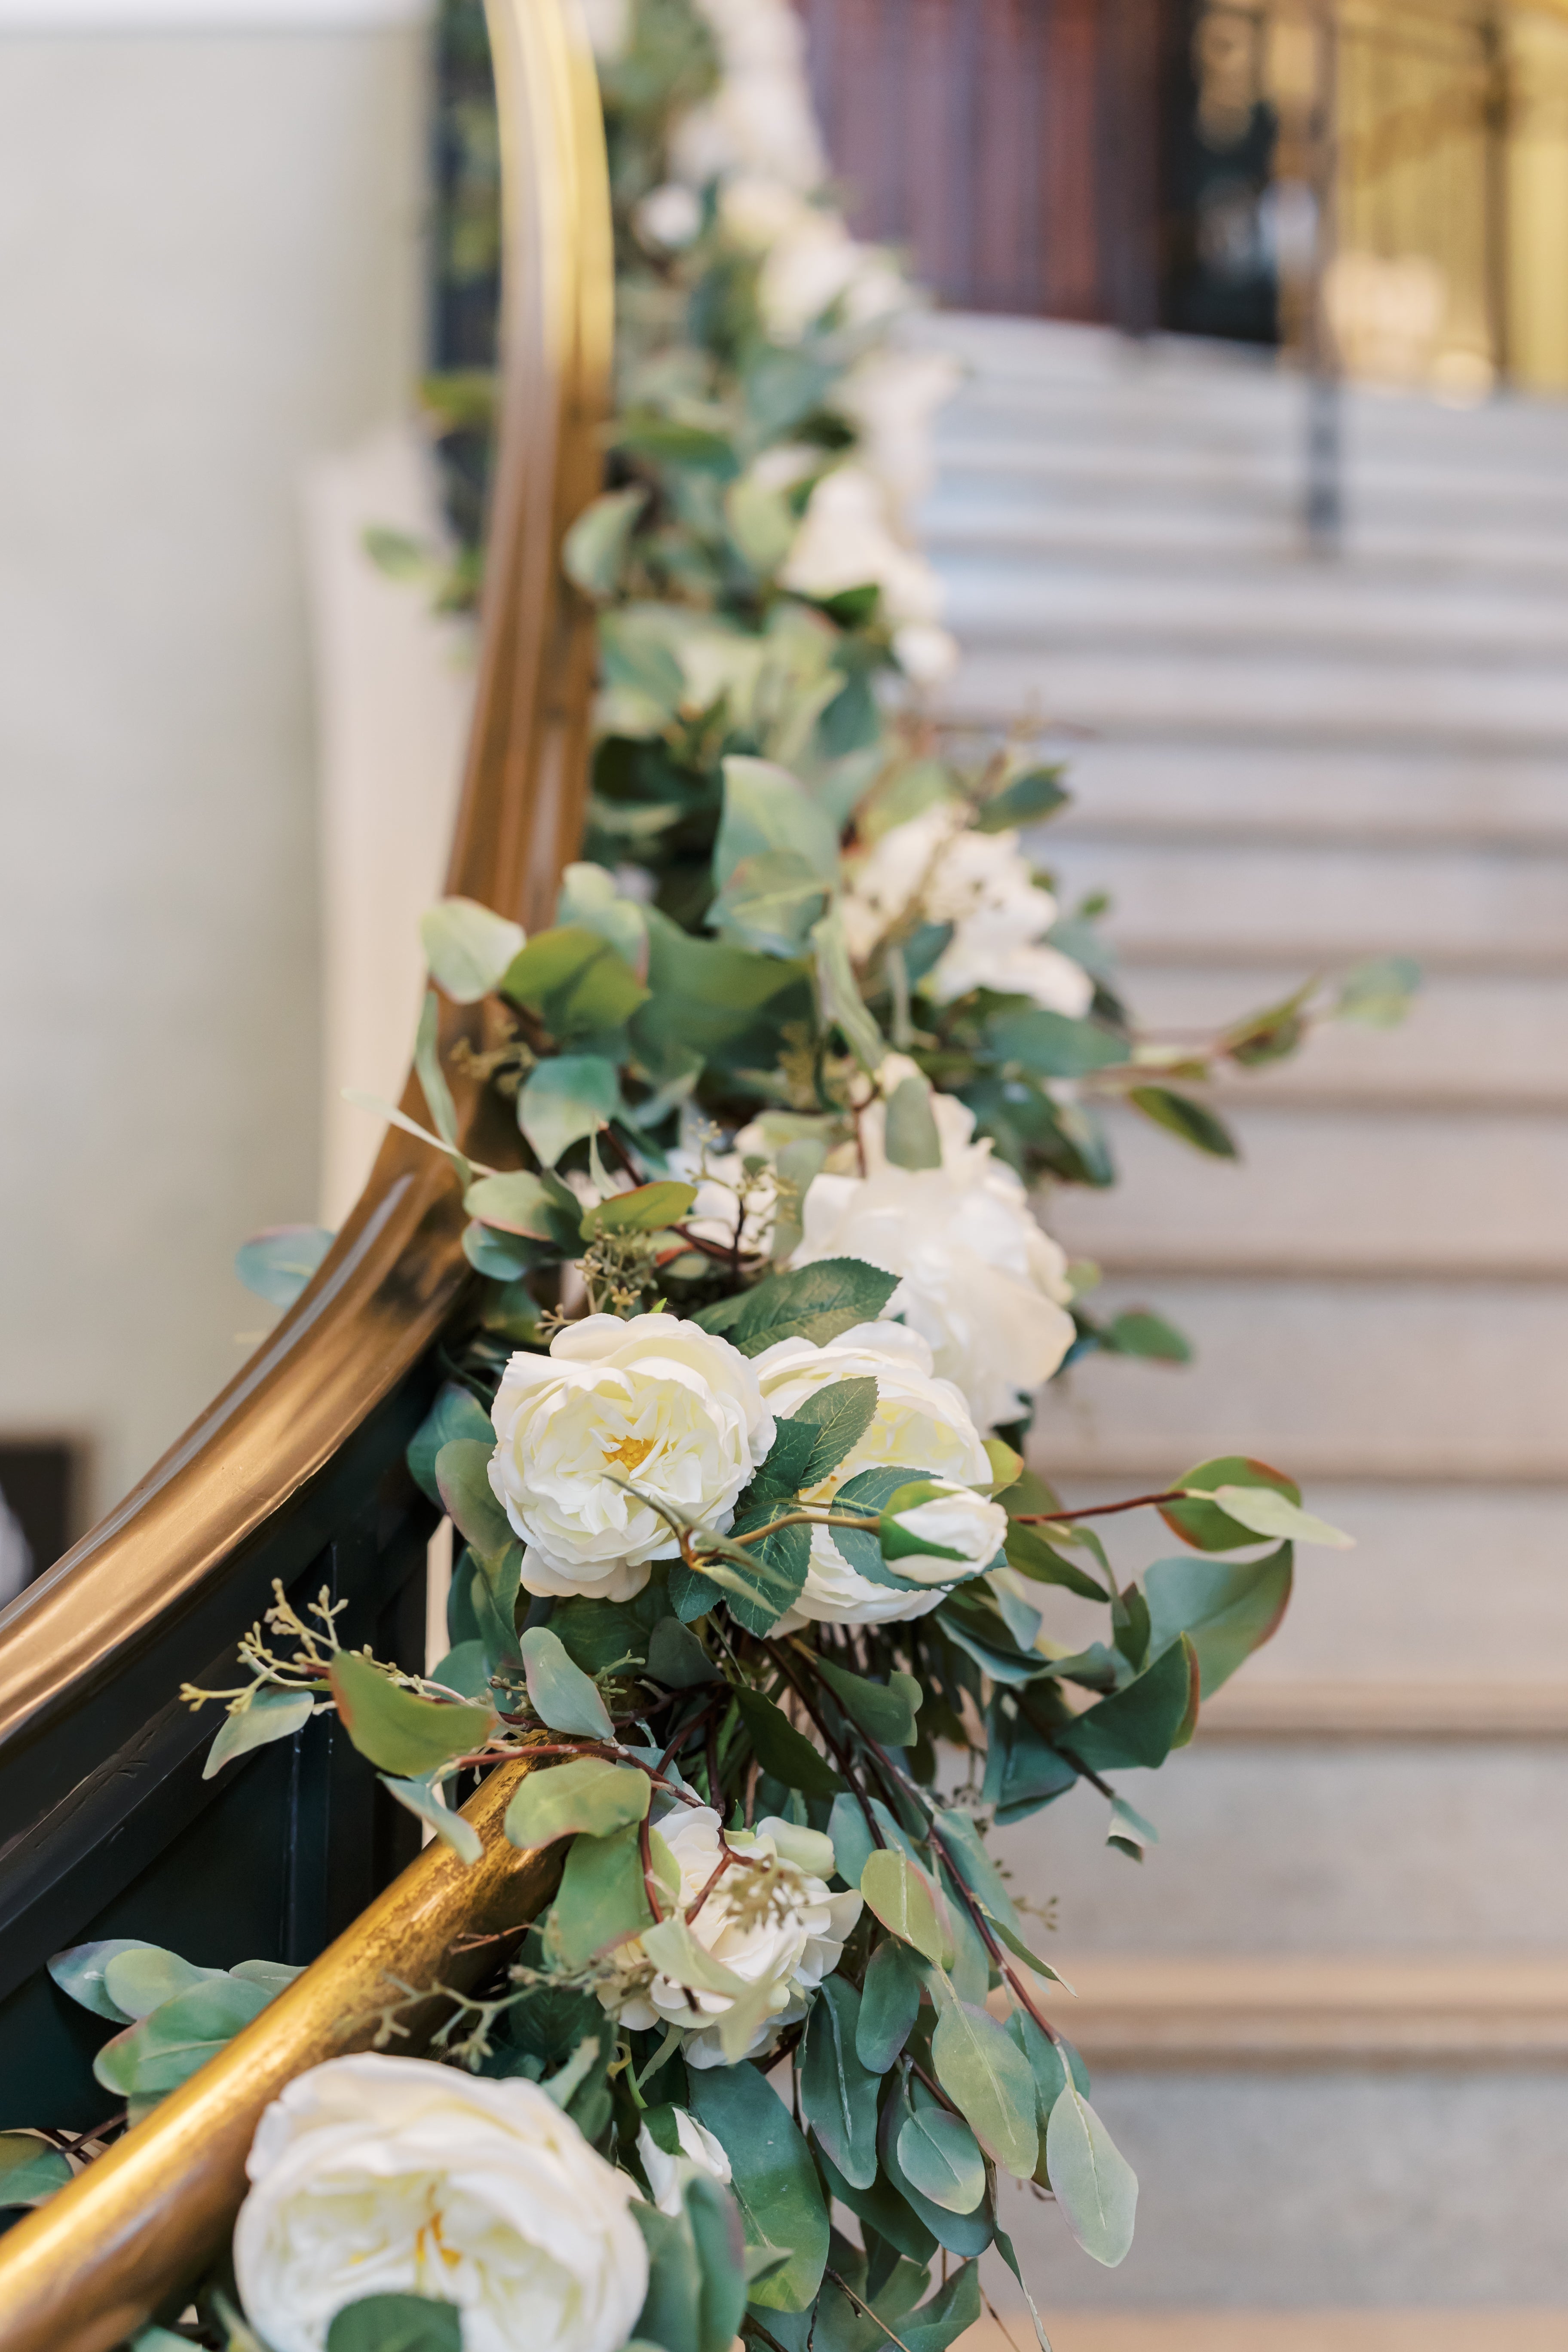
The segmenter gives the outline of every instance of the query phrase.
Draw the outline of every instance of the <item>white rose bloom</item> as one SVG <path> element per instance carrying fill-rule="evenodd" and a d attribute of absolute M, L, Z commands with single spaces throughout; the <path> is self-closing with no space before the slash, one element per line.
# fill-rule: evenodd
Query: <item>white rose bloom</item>
<path fill-rule="evenodd" d="M 885 1164 L 867 1176 L 820 1173 L 806 1192 L 802 1212 L 803 1238 L 790 1263 L 800 1266 L 826 1257 L 856 1256 L 901 1277 L 885 1310 L 928 1341 L 937 1374 L 954 1384 L 982 1431 L 1016 1418 L 1028 1396 L 1055 1371 L 1075 1339 L 1064 1254 L 1034 1220 L 1019 1177 L 993 1160 L 989 1139 L 954 1150 L 945 1136 L 943 1167 L 920 1171 Z M 984 1486 L 989 1475 L 956 1470 L 947 1462 L 926 1461 L 921 1466 Z M 774 1412 L 790 1412 L 770 1390 L 764 1375 L 763 1389 Z M 769 1359 L 766 1353 L 754 1360 L 761 1375 Z"/>
<path fill-rule="evenodd" d="M 931 421 L 935 411 L 953 394 L 963 372 L 947 353 L 885 349 L 868 352 L 856 362 L 831 394 L 834 408 L 856 425 L 859 436 L 858 458 L 884 483 L 900 512 L 908 512 L 930 493 L 935 476 Z"/>
<path fill-rule="evenodd" d="M 869 1376 L 878 1381 L 878 1409 L 866 1433 L 829 1477 L 812 1490 L 809 1499 L 826 1504 L 848 1478 L 870 1467 L 907 1465 L 912 1479 L 922 1472 L 964 1488 L 989 1485 L 992 1475 L 981 1435 L 957 1387 L 933 1373 L 931 1346 L 917 1330 L 880 1320 L 856 1327 L 823 1347 L 798 1337 L 777 1341 L 754 1360 L 769 1408 L 781 1417 L 794 1413 L 817 1390 L 834 1381 Z M 785 1629 L 810 1621 L 858 1624 L 907 1619 L 929 1612 L 968 1570 L 944 1565 L 945 1582 L 916 1593 L 877 1583 L 852 1569 L 828 1529 L 813 1528 L 806 1584 L 783 1623 Z M 808 1206 L 824 1179 L 819 1177 L 805 1196 Z"/>
<path fill-rule="evenodd" d="M 694 191 L 683 184 L 671 181 L 651 191 L 637 203 L 633 215 L 634 226 L 644 244 L 675 252 L 692 243 L 702 224 L 702 204 Z"/>
<path fill-rule="evenodd" d="M 801 594 L 824 599 L 868 583 L 880 587 L 885 614 L 893 625 L 933 624 L 941 619 L 942 586 L 931 564 L 897 538 L 888 520 L 886 494 L 875 477 L 859 466 L 846 463 L 826 473 L 813 488 L 798 534 L 778 575 L 782 585 Z"/>
<path fill-rule="evenodd" d="M 525 1546 L 521 1583 L 531 1593 L 628 1600 L 647 1584 L 650 1560 L 676 1556 L 679 1547 L 664 1518 L 617 1482 L 626 1478 L 721 1533 L 731 1526 L 735 1501 L 773 1444 L 773 1425 L 752 1365 L 727 1341 L 667 1312 L 621 1319 L 606 1314 L 587 1317 L 556 1334 L 548 1357 L 519 1351 L 509 1362 L 491 1412 L 499 1441 L 489 1466 L 490 1484 Z"/>
<path fill-rule="evenodd" d="M 378 2293 L 415 2294 L 458 2306 L 466 2352 L 620 2352 L 647 2294 L 647 2262 L 641 2232 L 627 2209 L 636 2186 L 598 2156 L 542 2089 L 523 2080 L 485 2081 L 426 2062 L 365 2053 L 328 2062 L 297 2077 L 263 2114 L 247 2166 L 252 2186 L 235 2226 L 234 2264 L 246 2315 L 273 2352 L 321 2352 L 331 2320 L 343 2305 Z"/>
<path fill-rule="evenodd" d="M 953 676 L 961 661 L 961 648 L 951 632 L 929 623 L 910 622 L 894 630 L 891 641 L 893 654 L 905 676 L 917 685 L 932 688 L 944 683 Z"/>
<path fill-rule="evenodd" d="M 952 939 L 920 985 L 938 1002 L 947 1002 L 977 987 L 1027 996 L 1042 1007 L 1076 1018 L 1087 1013 L 1093 998 L 1093 980 L 1076 962 L 1041 940 L 1058 917 L 1056 899 L 1035 883 L 1015 831 L 984 834 L 973 829 L 957 803 L 942 803 L 883 834 L 853 871 L 843 906 L 851 955 L 862 961 L 894 926 L 916 911 L 923 921 L 953 925 Z"/>
<path fill-rule="evenodd" d="M 659 1822 L 660 1832 L 680 1872 L 679 1905 L 697 1943 L 747 1987 L 765 1990 L 767 2013 L 752 2033 L 745 2056 L 771 2050 L 784 2028 L 805 2015 L 812 1990 L 837 1968 L 863 1905 L 858 1893 L 831 1895 L 826 1879 L 784 1855 L 773 1832 L 789 1826 L 766 1819 L 755 1830 L 721 1832 L 720 1815 L 711 1808 L 684 1808 Z M 682 2054 L 688 2065 L 706 2068 L 728 2063 L 716 2023 L 736 2002 L 734 1994 L 689 1989 L 659 1972 L 629 1994 L 609 1987 L 599 1997 L 633 2031 L 676 2025 L 683 2032 Z M 690 1911 L 712 1876 L 726 1843 L 752 1862 L 773 1865 L 771 1903 L 749 1901 L 757 1874 L 741 1864 L 731 1865 L 693 1916 Z M 641 1949 L 635 1941 L 622 1948 L 627 1966 L 635 1968 Z"/>
<path fill-rule="evenodd" d="M 687 2168 L 695 2168 L 723 2186 L 730 2183 L 732 2172 L 727 2153 L 712 2134 L 685 2109 L 671 2109 L 681 2155 L 672 2156 L 657 2144 L 646 2124 L 638 2131 L 637 2150 L 657 2209 L 675 2219 L 683 2211 L 682 2189 Z"/>
<path fill-rule="evenodd" d="M 825 179 L 826 168 L 805 70 L 803 28 L 789 0 L 698 0 L 718 47 L 722 79 L 710 100 L 682 116 L 674 129 L 670 151 L 675 170 L 696 184 L 739 170 L 766 173 L 798 189 L 810 189 Z"/>
<path fill-rule="evenodd" d="M 940 1481 L 925 1481 L 931 1491 L 921 1500 L 900 1508 L 895 1515 L 895 1524 L 912 1547 L 889 1561 L 898 1572 L 926 1584 L 951 1582 L 955 1575 L 977 1573 L 990 1567 L 1002 1552 L 1008 1519 L 1004 1507 L 972 1489 Z"/>
<path fill-rule="evenodd" d="M 770 1246 L 775 1213 L 776 1186 L 771 1168 L 748 1176 L 742 1161 L 748 1153 L 739 1147 L 722 1152 L 683 1144 L 667 1154 L 669 1175 L 697 1187 L 697 1198 L 681 1223 L 686 1231 L 727 1249 L 734 1245 L 738 1223 L 742 1255 L 765 1255 Z M 750 1152 L 749 1157 L 766 1156 L 765 1152 Z"/>

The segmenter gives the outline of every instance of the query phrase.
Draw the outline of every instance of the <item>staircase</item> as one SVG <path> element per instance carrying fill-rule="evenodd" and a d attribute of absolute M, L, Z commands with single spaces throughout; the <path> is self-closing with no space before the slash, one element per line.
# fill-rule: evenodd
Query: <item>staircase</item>
<path fill-rule="evenodd" d="M 1037 1458 L 1072 1497 L 1142 1492 L 1217 1451 L 1244 1450 L 1288 1465 L 1359 1549 L 1301 1555 L 1291 1616 L 1166 1771 L 1126 1785 L 1163 1838 L 1141 1869 L 1104 1848 L 1104 1805 L 1086 1790 L 1003 1841 L 1021 1888 L 1060 1898 L 1059 1964 L 1082 1996 L 1061 2015 L 1095 2068 L 1097 2101 L 1143 2181 L 1138 2244 L 1114 2274 L 1075 2254 L 1050 2208 L 1019 2196 L 1008 2221 L 1046 2284 L 1057 2352 L 1382 2352 L 1466 2343 L 1493 2352 L 1568 2345 L 1568 410 L 1506 402 L 1468 413 L 1360 393 L 1347 403 L 1345 552 L 1314 561 L 1300 541 L 1302 386 L 1256 355 L 1031 322 L 943 317 L 922 327 L 973 371 L 942 425 L 941 478 L 922 520 L 967 656 L 950 699 L 956 719 L 995 721 L 1031 709 L 1057 730 L 1079 803 L 1048 838 L 1066 898 L 1105 886 L 1131 1000 L 1151 1026 L 1197 1029 L 1279 998 L 1311 970 L 1395 950 L 1420 958 L 1427 985 L 1404 1032 L 1326 1031 L 1299 1061 L 1223 1089 L 1243 1163 L 1205 1162 L 1134 1118 L 1115 1126 L 1121 1189 L 1050 1204 L 1062 1242 L 1103 1266 L 1108 1304 L 1157 1303 L 1197 1345 L 1188 1370 L 1091 1360 L 1048 1398 Z M 1144 1519 L 1116 1538 L 1129 1567 L 1162 1548 Z"/>

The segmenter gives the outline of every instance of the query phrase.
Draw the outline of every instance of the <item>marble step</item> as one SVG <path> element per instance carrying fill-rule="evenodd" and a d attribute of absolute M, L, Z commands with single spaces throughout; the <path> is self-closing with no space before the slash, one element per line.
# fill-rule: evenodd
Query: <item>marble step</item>
<path fill-rule="evenodd" d="M 1333 2307 L 1286 2312 L 1272 2308 L 1187 2310 L 1107 2314 L 1053 2307 L 1043 2315 L 1054 2352 L 1563 2352 L 1568 2337 L 1562 2311 L 1495 2306 L 1455 2310 L 1413 2309 L 1388 2311 Z M 997 2318 L 985 2317 L 959 2340 L 960 2352 L 1027 2352 L 1036 2340 L 1030 2317 L 1004 2300 Z M 1016 2299 L 1017 2287 L 1006 2277 L 1005 2288 Z"/>
<path fill-rule="evenodd" d="M 1185 831 L 1203 835 L 1309 841 L 1343 835 L 1357 845 L 1451 840 L 1458 844 L 1568 845 L 1568 759 L 1503 750 L 1472 751 L 1462 743 L 1419 750 L 1206 740 L 1123 739 L 1110 731 L 1091 740 L 1064 737 L 1047 748 L 1062 764 L 1074 805 L 1034 838 L 1040 854 L 1048 856 L 1053 840 L 1079 832 Z"/>
<path fill-rule="evenodd" d="M 1562 2227 L 1562 2182 L 1568 2174 L 1568 2102 L 1562 2071 L 1501 2067 L 1378 2071 L 1349 2065 L 1308 2072 L 1106 2073 L 1095 2082 L 1094 2102 L 1141 2180 L 1136 2242 L 1122 2267 L 1108 2273 L 1078 2252 L 1051 2204 L 1010 2183 L 998 2208 L 1038 2300 L 1046 2310 L 1127 2314 L 1144 2308 L 1444 2308 L 1470 2307 L 1471 2333 L 1432 2339 L 1481 2352 L 1508 2342 L 1481 2332 L 1489 2308 L 1555 2312 L 1560 2335 L 1521 2338 L 1559 2352 L 1568 2327 L 1568 2242 Z M 998 2260 L 985 2280 L 999 2310 L 1016 2310 L 1018 2293 Z M 1338 2337 L 1326 2339 L 1322 2352 L 1342 2352 Z M 1056 2352 L 1074 2352 L 1067 2335 Z"/>
<path fill-rule="evenodd" d="M 1561 756 L 1568 746 L 1568 685 L 1561 669 L 1522 659 L 1452 666 L 1437 656 L 1396 660 L 1330 656 L 1310 648 L 1256 659 L 1243 651 L 1184 646 L 1178 609 L 1164 646 L 1046 647 L 1001 642 L 993 635 L 963 643 L 964 659 L 942 702 L 943 716 L 961 725 L 1005 728 L 1023 723 L 1130 736 L 1246 738 L 1263 749 L 1273 740 L 1361 751 L 1411 747 Z"/>
<path fill-rule="evenodd" d="M 1291 1601 L 1279 1631 L 1213 1702 L 1213 1737 L 1310 1737 L 1371 1736 L 1378 1725 L 1433 1736 L 1555 1738 L 1568 1678 L 1568 1580 L 1563 1563 L 1568 1486 L 1349 1481 L 1313 1477 L 1305 1482 L 1308 1505 L 1356 1539 L 1353 1550 L 1299 1549 Z M 1099 1528 L 1121 1581 L 1184 1549 L 1152 1511 L 1104 1518 Z M 1135 1476 L 1060 1480 L 1065 1504 L 1077 1508 L 1147 1492 L 1229 1442 L 1222 1423 L 1198 1436 L 1198 1451 Z M 1105 1637 L 1106 1610 L 1054 1588 L 1032 1588 L 1049 1634 L 1074 1649 Z M 1114 1399 L 1113 1365 L 1106 1365 L 1102 1392 Z M 1324 1694 L 1343 1693 L 1342 1718 Z"/>
<path fill-rule="evenodd" d="M 1260 1101 L 1342 1105 L 1560 1109 L 1568 1106 L 1568 974 L 1433 971 L 1428 963 L 1406 1019 L 1392 1032 L 1332 1020 L 1318 1025 L 1299 1053 L 1287 1061 L 1228 1075 L 1215 1091 L 1226 1115 Z M 1279 962 L 1215 969 L 1160 965 L 1130 956 L 1120 968 L 1119 984 L 1143 1033 L 1169 1042 L 1203 1044 L 1240 1017 L 1280 1001 L 1312 968 L 1310 960 L 1288 955 Z"/>
<path fill-rule="evenodd" d="M 1171 580 L 1113 562 L 1100 564 L 1035 551 L 949 543 L 941 554 L 947 625 L 972 641 L 1015 644 L 1037 638 L 1052 649 L 1109 645 L 1124 649 L 1167 646 L 1174 636 L 1199 649 L 1212 643 L 1268 657 L 1310 648 L 1362 664 L 1384 658 L 1424 663 L 1432 658 L 1516 669 L 1544 657 L 1549 663 L 1568 648 L 1568 610 L 1556 596 L 1467 581 L 1389 582 L 1353 569 L 1331 572 L 1300 564 L 1231 566 L 1223 576 L 1189 576 L 1173 597 Z"/>
<path fill-rule="evenodd" d="M 1045 845 L 1059 897 L 1069 908 L 1089 894 L 1107 893 L 1110 901 L 1103 929 L 1113 949 L 1145 962 L 1300 964 L 1303 978 L 1315 968 L 1395 951 L 1439 970 L 1559 972 L 1568 967 L 1568 856 L 1506 843 L 1473 848 L 1449 844 L 1194 840 L 1182 833 L 1094 835 L 1086 824 Z"/>
<path fill-rule="evenodd" d="M 1568 1118 L 1560 1112 L 1359 1108 L 1353 1112 L 1246 1101 L 1238 1090 L 1223 1107 L 1242 1158 L 1225 1163 L 1191 1150 L 1125 1107 L 1107 1110 L 1104 1121 L 1121 1179 L 1113 1191 L 1062 1187 L 1049 1202 L 1046 1220 L 1072 1257 L 1088 1258 L 1117 1275 L 1213 1272 L 1308 1275 L 1314 1272 L 1568 1277 Z"/>
<path fill-rule="evenodd" d="M 1183 1368 L 1091 1357 L 1049 1387 L 1041 1399 L 1030 1450 L 1048 1475 L 1164 1477 L 1218 1453 L 1250 1453 L 1310 1481 L 1382 1480 L 1552 1484 L 1568 1482 L 1568 1419 L 1563 1409 L 1563 1366 L 1568 1351 L 1568 1284 L 1543 1280 L 1163 1276 L 1141 1282 L 1114 1276 L 1095 1296 L 1100 1309 L 1153 1305 L 1189 1336 L 1198 1360 Z"/>
<path fill-rule="evenodd" d="M 1403 1954 L 1542 1957 L 1568 1952 L 1568 1876 L 1554 1864 L 1568 1839 L 1568 1744 L 1557 1741 L 1405 1739 L 1333 1740 L 1319 1747 L 1259 1738 L 1196 1738 L 1156 1771 L 1121 1770 L 1109 1776 L 1117 1792 L 1157 1828 L 1160 1841 L 1139 1864 L 1105 1845 L 1110 1809 L 1100 1792 L 1083 1782 L 1037 1814 L 993 1833 L 992 1849 L 1009 1872 L 1015 1897 L 1057 1907 L 1047 1957 L 1075 1987 L 1076 1954 Z M 1060 2001 L 1064 2028 L 1071 2034 L 1071 2000 Z"/>

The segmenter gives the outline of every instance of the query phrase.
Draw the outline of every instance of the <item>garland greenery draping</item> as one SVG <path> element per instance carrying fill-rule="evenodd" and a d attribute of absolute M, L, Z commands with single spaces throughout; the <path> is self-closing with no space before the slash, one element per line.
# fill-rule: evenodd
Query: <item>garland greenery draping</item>
<path fill-rule="evenodd" d="M 1096 2261 L 1127 2253 L 1137 2192 L 1060 2021 L 1062 1983 L 985 1840 L 1085 1783 L 1107 1802 L 1109 1844 L 1138 1859 L 1156 1834 L 1117 1789 L 1190 1738 L 1199 1706 L 1279 1622 L 1298 1542 L 1340 1544 L 1282 1471 L 1239 1456 L 1202 1463 L 1142 1501 L 1182 1549 L 1123 1580 L 1094 1528 L 1126 1500 L 1069 1508 L 1022 1455 L 1034 1392 L 1089 1349 L 1181 1360 L 1185 1342 L 1156 1314 L 1094 1315 L 1091 1268 L 1069 1265 L 1034 1216 L 1029 1188 L 1114 1178 L 1097 1105 L 1119 1101 L 1204 1152 L 1234 1148 L 1193 1083 L 1291 1053 L 1318 1018 L 1394 1019 L 1414 975 L 1393 962 L 1307 987 L 1198 1045 L 1139 1034 L 1087 905 L 1064 914 L 1033 844 L 1068 793 L 1026 740 L 954 740 L 928 704 L 952 661 L 936 580 L 910 532 L 948 363 L 900 338 L 910 296 L 889 256 L 856 243 L 828 201 L 786 0 L 634 0 L 595 11 L 616 207 L 618 378 L 607 487 L 571 531 L 566 568 L 598 609 L 602 672 L 588 836 L 542 934 L 459 899 L 432 908 L 423 936 L 435 989 L 487 1009 L 486 1052 L 460 1051 L 516 1125 L 517 1165 L 480 1168 L 460 1152 L 431 993 L 416 1055 L 431 1124 L 463 1187 L 477 1298 L 409 1467 L 458 1531 L 446 1656 L 420 1676 L 340 1646 L 331 1605 L 275 1605 L 227 1691 L 208 1772 L 334 1708 L 370 1769 L 467 1863 L 479 1839 L 447 1800 L 458 1777 L 529 1756 L 504 1831 L 520 1848 L 562 1847 L 560 1891 L 473 1996 L 451 1996 L 431 2059 L 395 2055 L 404 2018 L 430 1988 L 389 1986 L 379 2050 L 301 2076 L 262 2122 L 231 2267 L 198 2289 L 198 2318 L 142 2337 L 325 2352 L 727 2352 L 736 2335 L 772 2352 L 942 2352 L 980 2312 L 978 2256 L 994 2245 L 1028 2296 L 997 2189 L 1032 2183 Z M 133 2121 L 265 2005 L 290 1972 L 259 1961 L 222 1972 L 124 1941 L 61 1954 L 57 1981 L 116 2029 L 96 2069 Z M 482 476 L 484 382 L 468 374 L 436 386 L 469 491 Z M 0 2138 L 13 2203 L 48 2193 L 69 2168 L 43 2140 Z M 1045 1630 L 1053 1589 L 1105 1611 L 1100 1635 L 1072 1650 Z M 468 264 L 487 269 L 485 173 L 456 174 Z M 440 593 L 461 604 L 478 574 L 472 530 Z M 251 1252 L 252 1278 L 285 1297 L 288 1253 Z M 483 161 L 485 111 L 470 88 L 456 131 Z"/>

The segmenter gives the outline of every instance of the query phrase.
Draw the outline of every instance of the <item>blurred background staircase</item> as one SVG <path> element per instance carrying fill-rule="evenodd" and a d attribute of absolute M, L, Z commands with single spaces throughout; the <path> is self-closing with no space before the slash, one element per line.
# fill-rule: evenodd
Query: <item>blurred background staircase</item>
<path fill-rule="evenodd" d="M 1068 1252 L 1100 1263 L 1109 1303 L 1157 1305 L 1196 1345 L 1190 1370 L 1091 1359 L 1052 1395 L 1037 1426 L 1038 1463 L 1075 1497 L 1145 1491 L 1217 1451 L 1246 1450 L 1289 1467 L 1359 1549 L 1302 1554 L 1290 1618 L 1162 1776 L 1125 1776 L 1163 1839 L 1141 1869 L 1104 1850 L 1104 1805 L 1085 1789 L 1008 1841 L 1021 1887 L 1060 1898 L 1059 1963 L 1082 1997 L 1061 2015 L 1095 2067 L 1098 2103 L 1143 2179 L 1138 2242 L 1121 2272 L 1100 2273 L 1072 2250 L 1049 2207 L 1019 2199 L 1015 2217 L 1062 2316 L 1056 2352 L 1471 2344 L 1499 2352 L 1568 2340 L 1568 408 L 1510 399 L 1465 412 L 1359 390 L 1345 398 L 1345 539 L 1337 558 L 1311 557 L 1300 533 L 1305 387 L 1264 353 L 1038 322 L 946 315 L 921 329 L 972 371 L 942 425 L 941 478 L 922 520 L 965 651 L 952 715 L 995 721 L 1032 708 L 1069 758 L 1077 805 L 1042 841 L 1065 896 L 1108 885 L 1128 995 L 1147 1025 L 1199 1030 L 1279 998 L 1309 972 L 1388 951 L 1418 956 L 1427 981 L 1403 1032 L 1330 1029 L 1295 1062 L 1223 1089 L 1242 1162 L 1205 1161 L 1134 1118 L 1112 1123 L 1126 1186 L 1107 1196 L 1064 1192 L 1048 1213 Z M 1174 1546 L 1143 1518 L 1117 1536 L 1130 1569 Z"/>

